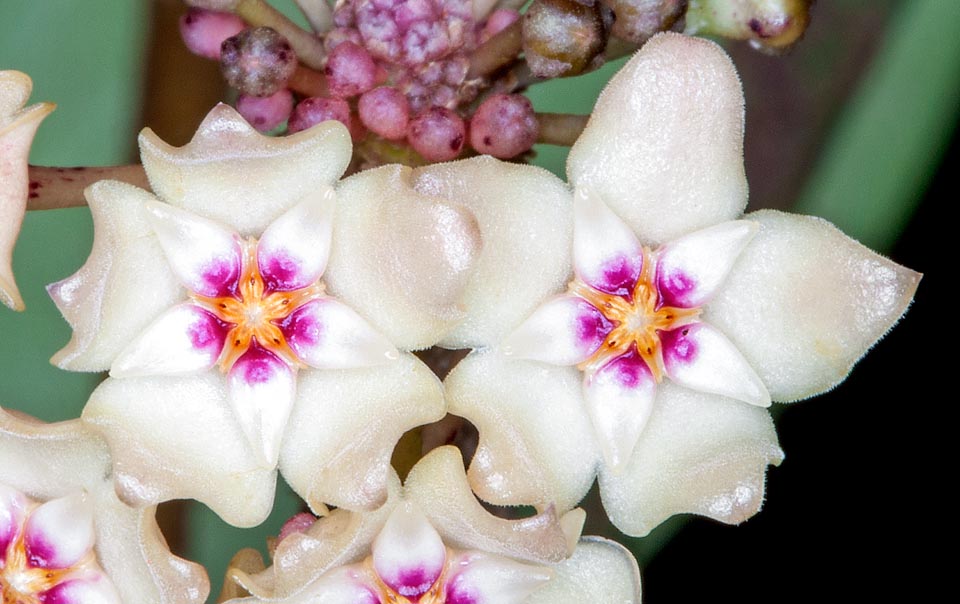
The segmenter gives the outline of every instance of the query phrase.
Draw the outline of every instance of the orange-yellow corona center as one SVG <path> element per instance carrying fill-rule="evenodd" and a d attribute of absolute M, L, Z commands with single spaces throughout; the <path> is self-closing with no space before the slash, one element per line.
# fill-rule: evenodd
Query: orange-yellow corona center
<path fill-rule="evenodd" d="M 700 308 L 683 308 L 661 305 L 655 278 L 655 259 L 650 249 L 644 246 L 642 271 L 633 290 L 631 299 L 597 290 L 576 279 L 570 283 L 568 292 L 585 300 L 598 309 L 605 318 L 613 323 L 614 327 L 607 335 L 600 347 L 586 360 L 577 365 L 582 371 L 596 371 L 612 360 L 627 352 L 634 345 L 659 384 L 664 373 L 660 332 L 672 330 L 695 321 L 701 312 Z"/>
<path fill-rule="evenodd" d="M 218 361 L 221 370 L 226 373 L 233 365 L 254 343 L 275 354 L 293 367 L 300 367 L 304 365 L 290 347 L 277 323 L 284 319 L 300 306 L 323 295 L 324 287 L 319 281 L 307 287 L 291 291 L 278 291 L 267 293 L 257 260 L 257 240 L 251 239 L 244 242 L 242 270 L 235 295 L 216 297 L 207 297 L 194 294 L 191 297 L 195 303 L 209 311 L 223 322 L 234 325 L 227 334 L 223 351 Z"/>
<path fill-rule="evenodd" d="M 65 569 L 49 569 L 31 566 L 28 561 L 23 533 L 9 544 L 6 553 L 6 558 L 0 571 L 0 590 L 3 604 L 43 604 L 42 595 L 63 581 L 65 576 L 86 565 L 95 564 L 92 552 L 73 566 Z"/>

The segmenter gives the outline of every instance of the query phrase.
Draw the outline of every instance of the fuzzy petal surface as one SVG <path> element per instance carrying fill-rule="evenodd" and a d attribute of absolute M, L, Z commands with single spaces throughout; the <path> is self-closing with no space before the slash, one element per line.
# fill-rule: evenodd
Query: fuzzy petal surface
<path fill-rule="evenodd" d="M 571 269 L 570 251 L 572 238 L 572 198 L 566 185 L 547 171 L 533 166 L 509 163 L 486 156 L 449 163 L 431 165 L 415 170 L 412 185 L 422 193 L 444 197 L 462 204 L 475 215 L 482 238 L 482 248 L 461 300 L 465 313 L 464 320 L 443 338 L 440 345 L 451 348 L 471 348 L 497 344 L 538 307 L 546 295 L 560 292 L 569 280 Z"/>
<path fill-rule="evenodd" d="M 829 390 L 845 378 L 859 358 L 883 336 L 907 310 L 922 275 L 889 260 L 858 243 L 822 219 L 765 210 L 746 215 L 760 226 L 758 234 L 741 255 L 724 285 L 707 307 L 704 318 L 727 335 L 763 380 L 775 401 L 795 401 Z"/>
<path fill-rule="evenodd" d="M 747 189 L 742 153 L 744 114 L 740 80 L 729 57 L 713 42 L 666 32 L 651 38 L 612 79 L 600 96 L 586 128 L 571 149 L 566 169 L 572 186 L 596 194 L 633 228 L 642 244 L 655 246 L 700 228 L 738 217 L 746 205 Z"/>
<path fill-rule="evenodd" d="M 695 513 L 728 523 L 740 523 L 756 513 L 762 504 L 766 466 L 778 465 L 783 458 L 769 413 L 763 409 L 714 395 L 703 394 L 666 382 L 661 385 L 653 412 L 633 451 L 631 460 L 619 471 L 608 468 L 601 469 L 599 481 L 604 508 L 615 526 L 629 535 L 643 536 L 665 519 L 678 513 Z"/>
<path fill-rule="evenodd" d="M 331 187 L 344 172 L 350 160 L 352 149 L 349 134 L 343 125 L 333 121 L 325 122 L 307 130 L 285 137 L 268 137 L 259 133 L 228 105 L 221 104 L 211 110 L 190 142 L 182 147 L 169 146 L 148 128 L 143 131 L 139 138 L 142 161 L 153 191 L 163 200 L 231 227 L 244 236 L 259 234 L 284 212 L 315 191 Z"/>
<path fill-rule="evenodd" d="M 555 566 L 552 579 L 525 600 L 523 604 L 582 604 L 586 602 L 626 604 L 641 604 L 641 584 L 639 570 L 636 562 L 628 550 L 614 541 L 588 536 L 581 539 L 571 557 Z"/>

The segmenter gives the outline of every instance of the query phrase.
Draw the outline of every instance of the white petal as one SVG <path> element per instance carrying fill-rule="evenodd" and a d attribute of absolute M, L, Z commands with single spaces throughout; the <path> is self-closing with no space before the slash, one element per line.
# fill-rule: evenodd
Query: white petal
<path fill-rule="evenodd" d="M 17 537 L 24 515 L 27 501 L 24 495 L 17 490 L 0 483 L 0 566 L 4 564 L 8 545 Z"/>
<path fill-rule="evenodd" d="M 372 559 L 374 569 L 386 585 L 401 595 L 415 600 L 430 589 L 442 573 L 446 559 L 446 549 L 440 537 L 420 511 L 413 504 L 403 503 L 396 507 L 372 545 Z"/>
<path fill-rule="evenodd" d="M 88 573 L 83 573 L 83 578 L 72 578 L 58 584 L 52 589 L 44 593 L 43 600 L 44 604 L 123 604 L 119 593 L 109 578 L 100 573 Z"/>
<path fill-rule="evenodd" d="M 192 292 L 205 296 L 214 297 L 229 295 L 236 289 L 242 266 L 242 255 L 239 238 L 235 233 L 215 222 L 167 204 L 152 202 L 146 206 L 150 216 L 150 221 L 173 271 L 185 287 Z"/>
<path fill-rule="evenodd" d="M 756 513 L 763 501 L 765 470 L 768 464 L 778 465 L 783 458 L 769 413 L 763 409 L 713 395 L 696 392 L 664 381 L 660 386 L 653 412 L 634 449 L 631 460 L 619 473 L 606 468 L 600 472 L 599 481 L 604 508 L 615 526 L 629 535 L 643 536 L 668 517 L 682 513 L 696 513 L 728 523 L 739 523 Z"/>
<path fill-rule="evenodd" d="M 335 199 L 333 189 L 325 189 L 313 193 L 305 200 L 284 214 L 270 225 L 260 238 L 257 251 L 258 266 L 269 291 L 292 291 L 313 284 L 324 273 L 329 255 Z"/>
<path fill-rule="evenodd" d="M 548 296 L 560 292 L 570 278 L 572 231 L 571 195 L 565 184 L 547 171 L 531 166 L 504 162 L 485 156 L 454 162 L 427 166 L 414 171 L 414 188 L 426 194 L 440 196 L 462 204 L 472 212 L 478 224 L 482 248 L 460 302 L 466 311 L 464 319 L 441 342 L 444 347 L 469 348 L 497 344 L 538 307 Z"/>
<path fill-rule="evenodd" d="M 574 365 L 588 359 L 602 343 L 614 326 L 598 309 L 579 297 L 564 295 L 550 299 L 540 307 L 510 335 L 502 343 L 501 348 L 504 354 L 523 359 L 536 360 L 558 365 Z"/>
<path fill-rule="evenodd" d="M 231 107 L 221 104 L 211 110 L 190 142 L 179 148 L 168 145 L 149 129 L 143 131 L 139 139 L 142 161 L 152 188 L 164 201 L 215 220 L 236 230 L 244 236 L 256 236 L 288 209 L 314 192 L 330 187 L 342 175 L 350 160 L 352 152 L 349 133 L 341 123 L 330 121 L 290 136 L 270 137 L 262 135 L 252 127 Z"/>
<path fill-rule="evenodd" d="M 343 181 L 337 189 L 338 201 L 330 260 L 324 279 L 331 293 L 355 310 L 401 349 L 412 350 L 431 346 L 465 315 L 460 300 L 465 284 L 472 273 L 481 243 L 474 218 L 466 209 L 447 199 L 417 192 L 412 185 L 410 168 L 393 165 L 361 172 Z"/>
<path fill-rule="evenodd" d="M 322 298 L 305 303 L 278 324 L 288 344 L 302 361 L 316 368 L 329 369 L 339 369 L 377 365 L 398 359 L 399 352 L 386 338 L 371 327 L 368 323 L 349 307 L 332 298 Z"/>
<path fill-rule="evenodd" d="M 300 370 L 298 379 L 297 397 L 281 450 L 280 467 L 284 477 L 294 490 L 316 510 L 326 503 L 350 509 L 370 509 L 383 503 L 389 478 L 392 474 L 390 459 L 396 442 L 409 429 L 438 420 L 445 414 L 445 408 L 441 386 L 435 375 L 413 355 L 403 354 L 395 361 L 374 367 L 339 370 Z"/>
<path fill-rule="evenodd" d="M 69 567 L 75 564 L 91 551 L 95 540 L 92 503 L 85 493 L 79 492 L 72 495 L 52 500 L 42 504 L 32 512 L 25 526 L 24 543 L 28 560 L 31 565 L 51 569 L 60 569 Z"/>
<path fill-rule="evenodd" d="M 586 537 L 581 539 L 572 556 L 554 567 L 554 576 L 548 583 L 525 600 L 524 604 L 582 604 L 586 602 L 626 604 L 641 604 L 640 574 L 636 562 L 628 550 L 616 542 L 596 537 Z"/>
<path fill-rule="evenodd" d="M 591 373 L 585 373 L 583 387 L 586 407 L 595 430 L 607 464 L 617 471 L 629 460 L 635 445 L 653 409 L 657 388 L 656 381 L 650 369 L 634 348 Z"/>
<path fill-rule="evenodd" d="M 655 246 L 702 227 L 737 218 L 746 204 L 747 189 L 742 156 L 744 102 L 739 79 L 731 61 L 717 45 L 705 40 L 667 33 L 653 37 L 611 80 L 599 98 L 586 128 L 571 149 L 567 166 L 568 179 L 576 189 L 588 189 L 598 195 L 633 228 L 642 243 Z"/>
<path fill-rule="evenodd" d="M 607 293 L 625 296 L 631 295 L 643 268 L 642 246 L 631 229 L 607 207 L 595 192 L 579 187 L 574 198 L 574 227 L 573 254 L 574 268 L 579 279 L 594 288 Z"/>
<path fill-rule="evenodd" d="M 308 602 L 312 604 L 383 604 L 372 587 L 376 585 L 375 578 L 369 576 L 364 571 L 353 566 L 336 568 L 324 574 L 305 589 L 300 598 L 293 600 L 297 602 Z"/>
<path fill-rule="evenodd" d="M 251 446 L 260 456 L 266 466 L 275 466 L 278 460 L 281 442 L 293 404 L 296 391 L 296 373 L 287 363 L 272 353 L 257 346 L 253 346 L 235 362 L 228 375 L 229 400 L 238 421 Z"/>
<path fill-rule="evenodd" d="M 76 273 L 57 283 L 48 286 L 48 293 L 73 329 L 72 340 L 50 360 L 60 368 L 78 371 L 100 371 L 108 369 L 118 354 L 160 314 L 185 297 L 182 288 L 170 267 L 148 220 L 143 207 L 156 199 L 150 193 L 124 183 L 113 181 L 100 181 L 90 186 L 85 192 L 94 222 L 94 241 L 90 257 Z"/>
<path fill-rule="evenodd" d="M 13 251 L 23 218 L 29 191 L 28 158 L 32 141 L 41 121 L 56 107 L 49 103 L 40 103 L 24 109 L 32 89 L 32 82 L 26 74 L 16 71 L 0 71 L 0 302 L 16 310 L 23 310 L 24 306 L 14 280 L 11 263 Z"/>
<path fill-rule="evenodd" d="M 732 343 L 720 332 L 708 324 L 700 322 L 692 324 L 661 334 L 665 370 L 670 379 L 683 386 L 704 392 L 726 396 L 762 407 L 768 407 L 771 402 L 769 393 L 757 374 Z"/>
<path fill-rule="evenodd" d="M 670 242 L 658 250 L 656 280 L 662 304 L 675 307 L 690 308 L 702 306 L 710 299 L 726 278 L 739 255 L 758 230 L 754 222 L 741 220 L 728 222 L 697 231 Z"/>
<path fill-rule="evenodd" d="M 583 497 L 593 482 L 601 454 L 583 403 L 581 391 L 581 373 L 574 368 L 548 366 L 540 363 L 510 359 L 495 351 L 480 353 L 474 352 L 458 364 L 444 381 L 450 413 L 466 418 L 479 429 L 480 441 L 468 472 L 471 484 L 478 496 L 489 502 L 502 505 L 534 505 L 543 510 L 553 503 L 560 513 L 573 508 Z"/>
<path fill-rule="evenodd" d="M 446 589 L 446 601 L 458 604 L 518 604 L 549 581 L 553 574 L 549 568 L 520 563 L 509 559 L 477 552 L 462 553 L 453 563 L 454 572 L 447 578 Z"/>
<path fill-rule="evenodd" d="M 128 378 L 122 379 L 109 378 L 95 390 L 83 412 L 83 420 L 107 440 L 115 456 L 114 478 L 118 494 L 129 504 L 143 506 L 173 499 L 193 498 L 205 503 L 227 522 L 236 526 L 252 526 L 264 521 L 272 507 L 275 482 L 275 467 L 264 465 L 260 455 L 249 444 L 227 399 L 225 378 L 216 371 L 193 376 Z"/>
<path fill-rule="evenodd" d="M 120 353 L 112 365 L 110 373 L 114 377 L 128 377 L 148 375 L 163 375 L 192 373 L 208 369 L 215 364 L 221 353 L 228 328 L 212 314 L 191 303 L 185 303 L 173 307 L 159 317 L 135 340 Z"/>
<path fill-rule="evenodd" d="M 720 291 L 707 307 L 704 318 L 729 337 L 767 386 L 774 401 L 789 401 L 807 398 L 831 388 L 844 379 L 858 359 L 904 314 L 922 276 L 873 252 L 821 219 L 761 210 L 746 217 L 759 223 L 759 233 L 742 254 Z"/>

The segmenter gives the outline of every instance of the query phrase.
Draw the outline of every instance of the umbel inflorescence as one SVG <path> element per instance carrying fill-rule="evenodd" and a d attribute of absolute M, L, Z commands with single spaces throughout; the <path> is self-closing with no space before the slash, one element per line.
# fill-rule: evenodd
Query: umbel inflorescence
<path fill-rule="evenodd" d="M 767 211 L 745 213 L 746 185 L 742 161 L 743 99 L 736 71 L 719 46 L 678 34 L 650 35 L 679 19 L 683 3 L 638 3 L 658 10 L 658 21 L 633 21 L 630 2 L 535 3 L 528 13 L 458 2 L 367 0 L 301 4 L 319 35 L 295 32 L 259 1 L 203 1 L 183 19 L 184 35 L 194 50 L 223 61 L 225 76 L 243 92 L 237 108 L 217 105 L 184 147 L 170 146 L 147 128 L 138 141 L 150 190 L 115 180 L 100 181 L 84 191 L 96 225 L 93 250 L 81 269 L 48 288 L 74 335 L 53 361 L 67 371 L 110 371 L 77 420 L 50 426 L 0 410 L 0 583 L 5 603 L 200 602 L 210 589 L 202 569 L 170 554 L 154 520 L 155 505 L 177 498 L 198 499 L 236 527 L 257 525 L 270 513 L 278 472 L 311 510 L 285 525 L 268 562 L 241 553 L 227 576 L 229 602 L 482 604 L 640 601 L 639 575 L 633 557 L 614 541 L 580 536 L 586 513 L 577 506 L 596 479 L 611 523 L 639 537 L 673 514 L 692 512 L 737 524 L 761 507 L 766 468 L 783 457 L 767 406 L 813 396 L 834 386 L 907 309 L 920 276 L 868 250 L 820 219 Z M 583 71 L 615 37 L 645 45 L 611 81 L 571 150 L 566 182 L 536 167 L 483 156 L 415 167 L 388 164 L 341 178 L 377 138 L 417 150 L 416 165 L 458 135 L 482 153 L 485 133 L 502 132 L 499 113 L 538 118 L 506 88 L 517 56 L 470 82 L 470 71 L 488 43 L 511 32 L 520 35 L 527 70 Z M 0 81 L 0 177 L 19 219 L 28 187 L 25 154 L 45 106 L 22 110 L 30 89 L 26 76 L 5 72 Z M 554 12 L 574 17 L 572 28 L 597 34 L 599 48 L 574 57 L 535 37 Z M 439 419 L 466 417 L 479 431 L 475 451 L 426 444 Z M 412 352 L 434 347 L 468 353 L 442 381 Z M 735 22 L 709 2 L 689 2 L 685 25 Z M 264 136 L 255 116 L 288 119 L 287 136 Z M 527 518 L 505 519 L 479 502 L 534 508 Z M 294 110 L 291 86 L 322 86 L 328 96 L 304 98 Z M 396 455 L 396 443 L 417 434 L 425 445 Z M 770 21 L 747 29 L 773 45 Z M 792 3 L 744 3 L 753 9 Z"/>

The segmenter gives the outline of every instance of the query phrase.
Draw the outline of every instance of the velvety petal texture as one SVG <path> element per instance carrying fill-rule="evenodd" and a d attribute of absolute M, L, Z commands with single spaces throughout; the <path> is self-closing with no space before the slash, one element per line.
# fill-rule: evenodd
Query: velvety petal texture
<path fill-rule="evenodd" d="M 17 418 L 0 409 L 0 493 L 0 545 L 3 541 L 10 518 L 25 524 L 21 530 L 28 561 L 39 568 L 68 570 L 67 574 L 49 591 L 45 601 L 53 603 L 112 604 L 202 604 L 209 591 L 209 581 L 201 567 L 171 554 L 154 518 L 155 507 L 131 508 L 117 498 L 110 476 L 111 461 L 105 443 L 77 421 L 49 424 Z M 85 561 L 92 547 L 98 567 L 89 567 Z M 31 507 L 27 498 L 38 503 Z"/>
<path fill-rule="evenodd" d="M 50 103 L 41 103 L 25 107 L 32 90 L 32 81 L 26 74 L 16 71 L 0 71 L 0 302 L 15 310 L 24 310 L 24 304 L 15 283 L 11 264 L 13 251 L 23 218 L 29 193 L 28 158 L 33 138 L 40 123 L 56 106 Z"/>

